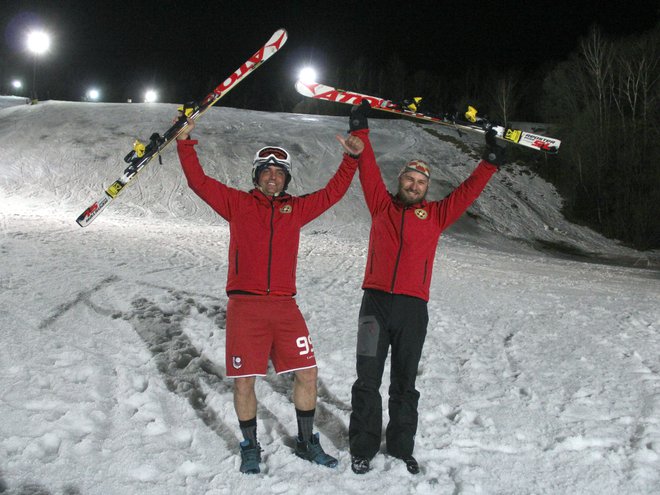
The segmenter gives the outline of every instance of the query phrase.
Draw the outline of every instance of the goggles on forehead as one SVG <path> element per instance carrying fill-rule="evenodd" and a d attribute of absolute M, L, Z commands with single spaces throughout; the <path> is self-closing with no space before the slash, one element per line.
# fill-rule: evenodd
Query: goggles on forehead
<path fill-rule="evenodd" d="M 253 161 L 253 165 L 256 166 L 271 164 L 282 167 L 289 173 L 291 170 L 291 162 L 289 154 L 285 149 L 278 147 L 274 147 L 265 147 L 257 151 Z"/>

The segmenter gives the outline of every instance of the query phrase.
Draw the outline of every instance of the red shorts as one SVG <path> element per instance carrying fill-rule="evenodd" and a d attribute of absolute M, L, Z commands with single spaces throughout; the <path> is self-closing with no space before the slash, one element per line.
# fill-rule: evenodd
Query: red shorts
<path fill-rule="evenodd" d="M 315 367 L 316 363 L 313 349 L 306 324 L 294 298 L 286 296 L 230 295 L 226 314 L 226 368 L 228 377 L 265 376 L 267 371 L 269 356 L 277 373 L 282 373 Z"/>

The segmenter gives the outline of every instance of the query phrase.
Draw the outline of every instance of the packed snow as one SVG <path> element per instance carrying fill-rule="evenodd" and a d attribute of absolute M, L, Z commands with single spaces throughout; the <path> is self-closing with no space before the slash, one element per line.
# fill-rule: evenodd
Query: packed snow
<path fill-rule="evenodd" d="M 319 365 L 319 399 L 316 426 L 326 451 L 341 460 L 336 470 L 312 465 L 291 454 L 296 431 L 290 376 L 270 374 L 257 383 L 259 432 L 264 458 L 261 475 L 239 474 L 239 431 L 224 367 L 225 286 L 229 235 L 226 223 L 189 190 L 172 147 L 163 152 L 163 165 L 153 162 L 90 227 L 82 229 L 74 221 L 122 171 L 134 138 L 165 131 L 175 113 L 176 105 L 45 102 L 30 107 L 22 99 L 0 98 L 0 209 L 2 266 L 0 276 L 0 493 L 21 495 L 300 494 L 653 494 L 660 490 L 660 282 L 657 253 L 639 253 L 565 220 L 560 211 L 562 200 L 553 187 L 520 163 L 500 170 L 468 213 L 441 237 L 431 291 L 429 330 L 419 373 L 420 417 L 415 453 L 423 472 L 412 477 L 401 462 L 379 453 L 364 477 L 351 472 L 347 435 L 358 314 L 370 219 L 356 178 L 344 200 L 303 230 L 299 255 L 297 299 L 310 328 Z M 269 143 L 287 147 L 295 157 L 291 192 L 298 195 L 324 186 L 342 158 L 334 135 L 344 133 L 348 119 L 215 108 L 205 114 L 195 130 L 201 161 L 209 174 L 235 187 L 249 189 L 253 151 Z M 415 156 L 432 162 L 431 199 L 439 199 L 469 175 L 478 162 L 478 139 L 458 136 L 448 129 L 403 121 L 371 119 L 372 138 L 383 173 L 392 188 L 401 164 Z M 388 370 L 382 388 L 386 410 Z"/>

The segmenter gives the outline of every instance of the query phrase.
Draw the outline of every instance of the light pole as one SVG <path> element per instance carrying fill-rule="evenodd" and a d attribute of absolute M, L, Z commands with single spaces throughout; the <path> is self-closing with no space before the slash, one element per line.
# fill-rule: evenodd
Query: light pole
<path fill-rule="evenodd" d="M 50 38 L 48 34 L 43 31 L 37 30 L 28 33 L 27 40 L 27 47 L 30 52 L 33 53 L 33 70 L 32 93 L 32 99 L 36 101 L 37 100 L 36 81 L 36 77 L 37 57 L 48 51 L 50 44 Z"/>

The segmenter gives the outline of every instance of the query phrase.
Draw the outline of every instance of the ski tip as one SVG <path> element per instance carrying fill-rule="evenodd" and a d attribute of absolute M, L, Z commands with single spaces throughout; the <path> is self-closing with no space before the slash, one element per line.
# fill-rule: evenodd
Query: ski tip
<path fill-rule="evenodd" d="M 76 219 L 76 223 L 81 227 L 85 227 L 89 225 L 93 220 L 96 216 L 94 214 L 90 214 L 89 215 L 87 211 L 82 214 Z"/>
<path fill-rule="evenodd" d="M 81 214 L 76 220 L 76 223 L 81 227 L 86 227 L 92 221 L 87 218 L 89 217 L 85 215 L 85 213 Z"/>
<path fill-rule="evenodd" d="M 101 199 L 95 202 L 82 213 L 78 217 L 76 221 L 81 227 L 85 227 L 89 225 L 108 205 L 113 198 L 106 192 Z"/>
<path fill-rule="evenodd" d="M 297 92 L 304 96 L 309 97 L 314 97 L 314 92 L 312 87 L 315 83 L 304 82 L 301 80 L 297 80 L 295 84 L 295 88 Z"/>
<path fill-rule="evenodd" d="M 287 29 L 282 28 L 278 28 L 280 29 L 276 30 L 267 43 L 267 45 L 275 45 L 279 49 L 287 41 L 288 37 Z"/>

